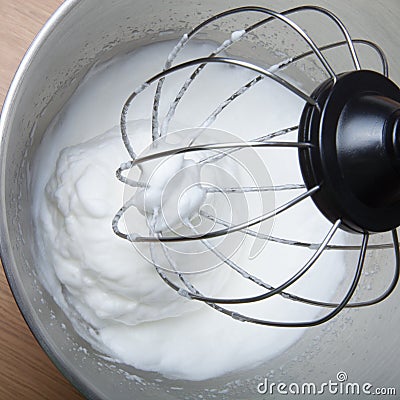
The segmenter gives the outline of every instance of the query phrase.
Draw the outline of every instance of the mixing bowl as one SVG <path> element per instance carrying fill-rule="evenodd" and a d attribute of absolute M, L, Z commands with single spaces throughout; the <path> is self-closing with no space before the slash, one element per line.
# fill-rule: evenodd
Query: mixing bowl
<path fill-rule="evenodd" d="M 283 354 L 257 368 L 202 382 L 177 381 L 167 379 L 156 373 L 145 372 L 106 360 L 75 332 L 67 318 L 43 287 L 37 274 L 31 210 L 31 183 L 29 179 L 32 159 L 46 129 L 54 117 L 62 108 L 91 67 L 116 55 L 155 41 L 177 38 L 201 20 L 224 9 L 247 4 L 239 0 L 147 0 L 67 0 L 53 16 L 37 37 L 24 59 L 12 84 L 2 111 L 0 127 L 1 137 L 1 211 L 0 215 L 1 253 L 4 268 L 14 295 L 22 313 L 38 341 L 58 368 L 89 399 L 248 399 L 265 398 L 262 384 L 267 377 L 270 382 L 299 383 L 311 382 L 318 384 L 338 379 L 338 373 L 344 372 L 350 382 L 369 383 L 376 388 L 395 388 L 400 380 L 399 358 L 400 352 L 398 329 L 400 322 L 400 291 L 396 291 L 387 301 L 367 310 L 346 311 L 329 324 L 307 330 L 299 341 Z M 392 79 L 400 84 L 400 62 L 398 58 L 398 23 L 400 16 L 400 6 L 397 0 L 374 1 L 370 0 L 334 1 L 309 1 L 309 3 L 326 7 L 339 15 L 353 36 L 372 40 L 382 47 L 388 56 Z M 260 38 L 268 51 L 258 56 L 262 62 L 271 63 L 271 55 L 288 54 L 300 45 L 286 32 L 275 31 Z M 373 283 L 380 287 L 390 280 L 393 268 L 392 252 L 371 253 L 366 267 L 375 272 Z M 302 4 L 299 0 L 263 0 L 251 4 L 281 10 Z M 226 23 L 221 28 L 211 27 L 211 36 L 220 39 L 231 33 L 233 27 Z M 320 19 L 310 18 L 309 22 L 315 34 L 329 35 Z M 337 68 L 346 67 L 346 60 L 337 59 Z M 372 54 L 366 54 L 365 59 L 372 58 Z M 271 33 L 278 33 L 278 39 Z"/>

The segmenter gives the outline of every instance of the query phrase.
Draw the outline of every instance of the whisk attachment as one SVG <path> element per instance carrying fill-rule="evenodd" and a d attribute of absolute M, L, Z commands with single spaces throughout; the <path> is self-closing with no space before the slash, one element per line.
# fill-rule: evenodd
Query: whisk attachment
<path fill-rule="evenodd" d="M 311 327 L 327 322 L 346 308 L 361 308 L 376 304 L 386 299 L 396 288 L 400 274 L 400 252 L 396 227 L 400 226 L 400 157 L 400 90 L 388 77 L 388 64 L 385 54 L 375 43 L 362 39 L 352 39 L 343 22 L 330 11 L 314 6 L 296 7 L 280 13 L 266 8 L 249 6 L 232 9 L 211 17 L 200 24 L 182 38 L 168 56 L 163 70 L 149 79 L 128 97 L 121 115 L 121 134 L 130 159 L 117 170 L 117 178 L 127 186 L 144 194 L 149 183 L 124 175 L 138 168 L 143 172 L 147 163 L 160 162 L 175 157 L 191 157 L 199 167 L 215 164 L 247 149 L 267 151 L 272 148 L 291 149 L 298 158 L 304 182 L 292 182 L 279 185 L 268 184 L 248 186 L 235 185 L 220 187 L 199 182 L 190 184 L 199 186 L 204 192 L 204 197 L 217 193 L 276 193 L 283 190 L 294 194 L 290 200 L 245 221 L 232 221 L 202 209 L 200 203 L 196 205 L 197 216 L 209 222 L 212 229 L 205 232 L 195 226 L 191 217 L 182 221 L 182 230 L 167 230 L 157 228 L 160 208 L 147 214 L 148 234 L 123 232 L 120 227 L 122 219 L 135 204 L 134 197 L 128 199 L 115 216 L 111 227 L 118 236 L 136 245 L 143 243 L 148 245 L 150 261 L 163 281 L 185 299 L 202 302 L 217 311 L 239 321 L 274 327 Z M 238 99 L 265 79 L 271 79 L 304 101 L 305 104 L 299 125 L 257 137 L 249 141 L 198 142 L 198 138 Z M 168 140 L 169 126 L 193 82 L 211 65 L 229 65 L 256 73 L 256 77 L 241 87 L 219 105 L 197 128 L 198 133 L 187 138 L 183 144 L 165 148 L 156 147 L 157 140 Z M 248 272 L 212 242 L 225 237 L 231 238 L 237 233 L 265 242 L 270 241 L 283 246 L 305 248 L 313 252 L 306 263 L 281 285 L 273 285 Z M 193 271 L 186 271 L 174 257 L 171 244 L 194 243 L 216 257 L 223 265 L 264 293 L 255 296 L 224 298 L 204 293 L 191 278 L 209 272 L 216 267 Z M 294 294 L 288 290 L 313 268 L 325 251 L 359 251 L 358 261 L 350 286 L 339 302 L 326 302 Z M 286 59 L 276 65 L 268 67 L 224 55 L 232 45 L 273 21 L 278 21 L 295 33 L 309 46 L 310 50 Z M 286 212 L 307 199 L 312 199 L 318 209 L 333 224 L 319 244 L 271 236 L 262 224 Z M 248 14 L 262 16 L 260 20 L 236 31 L 208 56 L 175 64 L 176 59 L 188 42 L 209 25 L 228 17 Z M 370 250 L 394 249 L 394 271 L 392 280 L 385 291 L 375 298 L 364 301 L 351 301 L 359 285 L 367 253 Z M 253 317 L 230 307 L 266 301 L 278 295 L 285 300 L 330 310 L 326 315 L 311 321 L 275 321 Z M 151 112 L 151 135 L 154 146 L 147 154 L 137 155 L 127 129 L 128 113 L 133 103 L 152 85 L 156 86 Z M 315 13 L 329 19 L 345 39 L 319 47 L 308 34 L 289 16 L 301 13 Z M 327 76 L 311 94 L 282 75 L 282 71 L 313 55 Z M 161 121 L 160 104 L 164 84 L 171 74 L 191 71 Z M 346 46 L 354 70 L 337 73 L 326 58 L 326 52 Z M 356 46 L 365 46 L 375 51 L 382 66 L 382 72 L 363 71 Z M 332 243 L 335 234 L 342 229 L 358 235 L 363 239 L 361 245 L 337 245 Z M 370 243 L 370 236 L 377 232 L 391 232 L 392 243 Z M 297 141 L 286 140 L 286 136 L 298 130 Z"/>

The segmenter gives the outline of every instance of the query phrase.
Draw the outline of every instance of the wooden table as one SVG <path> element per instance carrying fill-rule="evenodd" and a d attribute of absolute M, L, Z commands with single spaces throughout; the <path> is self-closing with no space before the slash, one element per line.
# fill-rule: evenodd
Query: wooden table
<path fill-rule="evenodd" d="M 34 338 L 19 312 L 8 285 L 2 267 L 0 270 L 0 400 L 75 400 L 83 398 L 65 379 L 47 357 Z M 2 106 L 7 90 L 20 61 L 32 40 L 48 18 L 62 2 L 61 0 L 0 0 L 0 107 Z"/>

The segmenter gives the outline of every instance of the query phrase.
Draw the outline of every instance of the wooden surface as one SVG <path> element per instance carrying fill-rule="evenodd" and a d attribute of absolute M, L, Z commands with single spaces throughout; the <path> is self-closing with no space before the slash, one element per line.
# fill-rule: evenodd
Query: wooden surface
<path fill-rule="evenodd" d="M 0 269 L 0 400 L 75 400 L 83 398 L 65 379 L 50 361 L 35 340 L 21 316 L 10 291 L 2 267 Z M 61 0 L 0 0 L 0 109 L 10 83 L 20 61 L 32 40 L 45 22 L 54 11 L 62 2 Z"/>

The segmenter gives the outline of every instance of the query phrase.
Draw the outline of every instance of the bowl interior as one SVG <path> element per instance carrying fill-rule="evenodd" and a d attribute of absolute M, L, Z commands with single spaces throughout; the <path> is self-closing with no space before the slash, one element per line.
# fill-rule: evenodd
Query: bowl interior
<path fill-rule="evenodd" d="M 228 8 L 245 5 L 242 1 L 178 0 L 146 1 L 112 0 L 100 3 L 94 0 L 67 0 L 41 32 L 26 56 L 15 78 L 3 109 L 0 128 L 2 136 L 1 155 L 1 247 L 3 263 L 14 294 L 24 316 L 40 343 L 58 367 L 90 399 L 213 399 L 216 392 L 221 399 L 263 398 L 256 390 L 266 375 L 276 382 L 325 382 L 336 377 L 337 372 L 345 370 L 353 382 L 370 382 L 375 386 L 396 385 L 400 378 L 398 370 L 399 340 L 395 333 L 400 321 L 400 315 L 397 311 L 400 298 L 399 290 L 385 302 L 367 310 L 346 311 L 329 324 L 308 330 L 299 341 L 286 352 L 268 363 L 255 369 L 203 382 L 171 381 L 155 373 L 139 371 L 131 367 L 107 361 L 74 331 L 69 321 L 41 284 L 33 241 L 33 228 L 31 210 L 31 161 L 47 127 L 72 94 L 90 68 L 118 54 L 127 52 L 148 43 L 179 37 L 206 17 Z M 382 47 L 388 56 L 392 79 L 400 84 L 400 70 L 397 56 L 397 34 L 400 8 L 396 0 L 388 0 L 384 3 L 360 0 L 331 2 L 322 0 L 309 3 L 327 7 L 339 15 L 354 37 L 372 40 Z M 295 51 L 304 51 L 304 44 L 276 23 L 272 32 L 265 31 L 254 41 L 260 41 L 267 50 L 262 54 L 252 54 L 247 46 L 237 48 L 241 56 L 250 56 L 268 64 Z M 372 252 L 368 254 L 367 269 L 380 271 L 374 279 L 378 286 L 390 281 L 393 270 L 393 251 Z M 305 19 L 316 40 L 333 41 L 341 38 L 338 32 L 324 29 L 324 20 L 311 15 Z M 258 5 L 279 11 L 302 4 L 296 0 L 273 1 L 265 0 Z M 233 31 L 230 21 L 218 28 L 212 28 L 207 34 L 217 40 L 223 39 Z M 337 69 L 349 69 L 349 58 L 331 59 Z M 363 62 L 372 66 L 377 56 L 367 51 L 363 53 Z M 313 76 L 317 82 L 322 71 L 310 62 L 304 66 L 309 69 L 315 66 Z M 302 83 L 308 90 L 315 82 L 311 80 Z M 354 255 L 349 255 L 348 264 L 354 263 Z"/>

